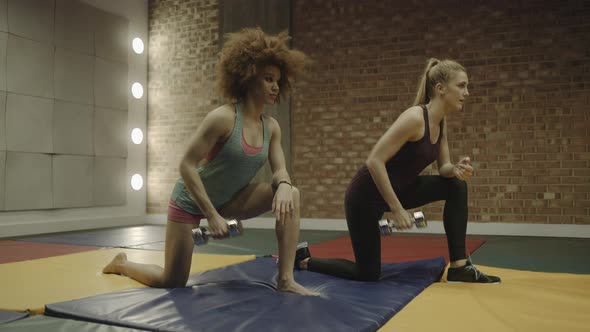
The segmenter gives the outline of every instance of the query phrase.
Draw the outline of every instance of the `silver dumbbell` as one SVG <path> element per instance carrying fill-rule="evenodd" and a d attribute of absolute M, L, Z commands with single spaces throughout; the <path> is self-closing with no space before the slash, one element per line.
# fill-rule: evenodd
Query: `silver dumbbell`
<path fill-rule="evenodd" d="M 395 225 L 393 221 L 388 219 L 384 220 L 379 220 L 379 228 L 381 235 L 391 235 L 395 229 Z M 410 218 L 413 224 L 418 228 L 422 228 L 427 227 L 427 222 L 422 211 L 417 211 L 411 214 Z"/>
<path fill-rule="evenodd" d="M 210 230 L 206 227 L 202 226 L 192 230 L 192 235 L 195 245 L 199 246 L 207 244 L 211 235 Z M 242 232 L 242 225 L 240 221 L 236 220 L 227 220 L 228 231 L 229 237 L 233 237 L 240 236 Z"/>

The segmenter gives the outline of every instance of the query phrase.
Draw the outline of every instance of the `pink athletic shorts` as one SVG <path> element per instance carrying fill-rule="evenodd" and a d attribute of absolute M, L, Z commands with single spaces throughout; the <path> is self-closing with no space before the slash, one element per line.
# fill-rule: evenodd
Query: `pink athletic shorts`
<path fill-rule="evenodd" d="M 198 215 L 192 214 L 180 208 L 174 201 L 170 200 L 168 207 L 168 219 L 171 221 L 182 223 L 196 224 L 198 226 L 200 222 L 204 217 L 203 215 Z"/>

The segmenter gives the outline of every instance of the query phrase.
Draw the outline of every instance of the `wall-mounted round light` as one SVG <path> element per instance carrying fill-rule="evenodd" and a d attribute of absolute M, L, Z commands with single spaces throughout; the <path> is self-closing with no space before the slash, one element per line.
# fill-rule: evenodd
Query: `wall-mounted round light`
<path fill-rule="evenodd" d="M 143 179 L 141 175 L 139 174 L 134 174 L 131 179 L 131 185 L 133 189 L 137 191 L 140 190 L 143 186 Z"/>
<path fill-rule="evenodd" d="M 132 44 L 133 49 L 135 53 L 140 54 L 142 54 L 144 50 L 144 44 L 142 40 L 142 39 L 136 37 L 136 38 L 133 39 Z"/>
<path fill-rule="evenodd" d="M 131 133 L 131 138 L 133 143 L 136 144 L 141 144 L 143 140 L 143 134 L 142 130 L 138 128 L 134 128 Z"/>
<path fill-rule="evenodd" d="M 143 87 L 140 83 L 136 82 L 132 84 L 132 88 L 131 88 L 133 96 L 137 99 L 140 99 L 143 95 Z"/>

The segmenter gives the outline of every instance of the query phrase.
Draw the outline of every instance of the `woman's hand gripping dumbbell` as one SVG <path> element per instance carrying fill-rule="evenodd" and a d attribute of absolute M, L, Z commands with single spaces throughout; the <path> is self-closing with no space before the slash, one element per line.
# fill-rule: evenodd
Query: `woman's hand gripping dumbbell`
<path fill-rule="evenodd" d="M 391 235 L 396 228 L 394 222 L 388 219 L 379 221 L 379 228 L 381 235 Z M 411 214 L 410 217 L 411 222 L 418 228 L 422 228 L 427 227 L 427 222 L 422 211 L 418 211 Z"/>
<path fill-rule="evenodd" d="M 209 239 L 213 237 L 210 231 L 207 227 L 202 226 L 192 230 L 192 235 L 195 245 L 199 246 L 204 245 L 208 243 Z M 234 237 L 239 236 L 243 233 L 243 229 L 241 221 L 235 220 L 227 220 L 228 237 Z"/>

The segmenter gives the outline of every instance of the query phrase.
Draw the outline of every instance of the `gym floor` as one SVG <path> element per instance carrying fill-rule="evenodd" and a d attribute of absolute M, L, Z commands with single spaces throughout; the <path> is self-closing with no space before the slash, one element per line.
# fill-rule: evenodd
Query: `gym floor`
<path fill-rule="evenodd" d="M 457 310 L 464 313 L 465 331 L 475 328 L 482 331 L 529 331 L 532 327 L 536 332 L 557 330 L 584 331 L 590 322 L 585 316 L 590 306 L 587 276 L 590 272 L 590 239 L 499 236 L 468 236 L 468 238 L 486 240 L 471 255 L 473 262 L 483 268 L 504 278 L 503 286 L 498 288 L 480 287 L 455 287 L 451 284 L 434 283 L 409 303 L 378 331 L 384 332 L 401 330 L 415 332 L 435 328 L 441 331 L 458 331 L 450 315 Z M 155 225 L 138 226 L 46 234 L 0 240 L 0 268 L 5 267 L 3 276 L 9 278 L 0 285 L 13 289 L 20 280 L 10 278 L 9 263 L 86 251 L 99 254 L 106 247 L 133 249 L 141 253 L 160 253 L 164 248 L 165 226 Z M 247 257 L 231 255 L 267 256 L 278 252 L 274 229 L 246 229 L 242 236 L 225 240 L 211 240 L 208 245 L 193 248 L 195 253 L 223 255 L 223 257 Z M 17 312 L 0 310 L 0 331 L 42 331 L 53 330 L 78 331 L 136 331 L 128 328 L 58 318 L 37 314 L 25 319 L 13 318 Z M 333 231 L 301 230 L 300 240 L 308 242 L 311 246 L 349 236 L 346 231 Z M 76 278 L 81 288 L 88 287 L 88 282 L 100 284 L 106 280 L 99 272 L 101 266 L 96 259 L 86 258 L 95 265 Z M 36 274 L 32 276 L 20 276 L 38 280 L 40 285 L 33 285 L 42 292 L 47 283 L 55 282 L 68 271 L 44 275 Z M 444 235 L 397 233 L 393 237 L 401 237 L 399 243 L 412 243 L 422 237 L 428 238 L 439 237 L 444 240 Z M 201 260 L 194 260 L 193 265 L 206 269 L 209 264 Z M 66 263 L 62 260 L 59 266 L 66 264 L 71 270 L 77 263 Z M 116 278 L 111 280 L 128 284 L 127 278 Z M 430 320 L 419 319 L 425 312 L 429 312 Z M 10 295 L 8 303 L 16 301 L 15 295 Z M 451 308 L 448 303 L 450 297 L 461 300 L 454 300 Z M 33 266 L 45 260 L 29 261 Z M 47 251 L 58 246 L 63 251 Z M 33 284 L 26 282 L 30 294 Z"/>
<path fill-rule="evenodd" d="M 520 270 L 543 272 L 554 272 L 584 274 L 590 274 L 590 239 L 537 237 L 493 236 L 476 236 L 486 240 L 484 244 L 471 255 L 474 263 L 481 265 Z M 36 242 L 81 245 L 90 245 L 108 247 L 123 247 L 135 249 L 164 250 L 165 226 L 148 225 L 62 233 L 23 237 L 11 239 Z M 262 256 L 272 254 L 276 254 L 277 246 L 274 230 L 270 229 L 250 229 L 246 228 L 243 236 L 226 240 L 212 240 L 207 246 L 195 247 L 194 252 L 201 253 Z M 347 231 L 333 231 L 301 230 L 300 241 L 306 241 L 311 245 L 336 239 L 348 235 Z M 407 236 L 403 232 L 395 236 Z M 443 235 L 423 235 L 427 236 L 445 236 Z"/>

